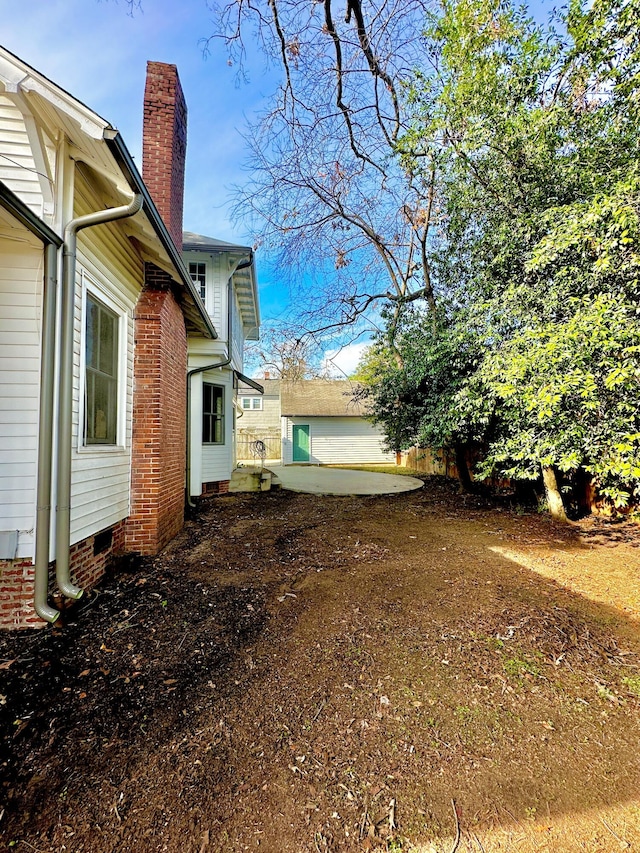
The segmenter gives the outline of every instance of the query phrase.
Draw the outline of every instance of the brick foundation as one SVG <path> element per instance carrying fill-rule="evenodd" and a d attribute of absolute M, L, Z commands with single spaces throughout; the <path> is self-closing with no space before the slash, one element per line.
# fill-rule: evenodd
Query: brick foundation
<path fill-rule="evenodd" d="M 0 560 L 0 629 L 43 628 L 47 623 L 36 614 L 33 606 L 35 567 L 30 560 Z M 95 555 L 96 539 L 109 531 L 103 531 L 73 545 L 70 551 L 70 572 L 72 581 L 83 589 L 91 589 L 104 577 L 115 557 L 124 551 L 124 541 L 125 521 L 110 528 L 110 544 Z M 55 583 L 54 562 L 50 567 L 50 594 L 55 596 L 58 592 Z"/>
<path fill-rule="evenodd" d="M 169 275 L 150 264 L 145 265 L 145 288 L 141 294 L 136 310 L 134 379 L 135 389 L 133 416 L 131 501 L 131 513 L 126 525 L 125 550 L 145 555 L 155 554 L 179 532 L 184 522 L 187 346 L 184 318 L 173 294 Z"/>
<path fill-rule="evenodd" d="M 206 496 L 209 495 L 225 494 L 229 492 L 230 480 L 222 480 L 224 481 L 209 482 L 203 483 L 202 490 L 202 495 Z"/>

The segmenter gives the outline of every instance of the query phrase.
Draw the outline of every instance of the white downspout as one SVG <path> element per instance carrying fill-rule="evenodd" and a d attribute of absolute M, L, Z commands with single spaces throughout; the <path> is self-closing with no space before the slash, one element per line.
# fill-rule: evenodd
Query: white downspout
<path fill-rule="evenodd" d="M 61 340 L 60 345 L 57 474 L 56 555 L 56 578 L 59 589 L 67 598 L 79 599 L 84 591 L 71 582 L 69 570 L 70 556 L 70 520 L 73 384 L 75 288 L 77 249 L 77 235 L 80 230 L 98 225 L 133 216 L 142 208 L 143 196 L 137 193 L 128 205 L 99 211 L 72 220 L 65 226 L 64 237 L 61 314 Z"/>

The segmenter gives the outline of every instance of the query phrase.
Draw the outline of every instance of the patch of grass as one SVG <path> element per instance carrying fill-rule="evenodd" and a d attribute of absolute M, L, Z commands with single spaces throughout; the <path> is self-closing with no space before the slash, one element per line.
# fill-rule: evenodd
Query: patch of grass
<path fill-rule="evenodd" d="M 538 677 L 540 674 L 540 670 L 536 663 L 523 655 L 513 655 L 515 656 L 503 660 L 503 668 L 508 677 L 520 680 L 527 675 Z"/>
<path fill-rule="evenodd" d="M 597 683 L 597 694 L 600 699 L 609 701 L 613 703 L 617 703 L 617 698 L 614 692 L 608 688 L 605 684 Z"/>
<path fill-rule="evenodd" d="M 468 721 L 479 715 L 477 709 L 473 709 L 468 706 L 464 705 L 460 705 L 455 708 L 454 712 L 454 716 L 458 719 L 460 723 L 464 725 Z"/>
<path fill-rule="evenodd" d="M 622 678 L 622 683 L 629 692 L 635 696 L 640 697 L 640 676 L 631 676 Z"/>
<path fill-rule="evenodd" d="M 422 475 L 417 471 L 407 467 L 390 464 L 367 464 L 332 464 L 321 467 L 350 470 L 365 471 L 375 473 L 383 473 L 396 475 L 416 477 L 420 479 Z"/>

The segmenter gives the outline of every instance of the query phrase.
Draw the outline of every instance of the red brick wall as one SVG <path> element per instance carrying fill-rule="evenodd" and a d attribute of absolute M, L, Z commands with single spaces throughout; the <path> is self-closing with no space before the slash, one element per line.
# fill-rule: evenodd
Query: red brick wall
<path fill-rule="evenodd" d="M 230 480 L 220 480 L 202 484 L 202 495 L 226 495 L 229 490 L 229 486 Z"/>
<path fill-rule="evenodd" d="M 203 483 L 202 490 L 202 494 L 205 495 L 226 494 L 229 490 L 230 480 L 224 480 L 222 481 L 215 481 Z"/>
<path fill-rule="evenodd" d="M 111 547 L 94 556 L 94 548 L 95 536 L 89 537 L 81 542 L 75 543 L 70 550 L 70 572 L 72 581 L 81 588 L 88 589 L 94 586 L 104 575 L 114 555 L 123 554 L 125 549 L 125 519 L 112 528 L 113 537 Z M 58 591 L 54 588 L 54 594 Z"/>
<path fill-rule="evenodd" d="M 131 512 L 126 527 L 125 545 L 127 550 L 147 555 L 155 554 L 175 536 L 182 527 L 184 518 L 185 473 L 187 345 L 184 318 L 172 292 L 169 275 L 148 263 L 145 268 L 145 287 L 136 306 L 135 330 L 134 395 L 132 452 Z"/>
<path fill-rule="evenodd" d="M 187 131 L 187 109 L 176 66 L 157 62 L 148 62 L 144 102 L 142 175 L 153 199 L 176 245 L 181 251 L 182 244 L 183 202 Z"/>
<path fill-rule="evenodd" d="M 35 569 L 30 560 L 0 560 L 0 629 L 37 628 L 48 624 L 36 614 L 33 605 Z M 125 521 L 112 527 L 112 541 L 110 547 L 94 556 L 94 535 L 73 545 L 70 552 L 70 568 L 72 580 L 83 589 L 90 589 L 104 576 L 115 555 L 121 554 L 124 549 L 124 541 Z M 58 592 L 55 583 L 53 565 L 50 568 L 50 593 L 55 596 Z"/>
<path fill-rule="evenodd" d="M 13 628 L 36 627 L 45 624 L 37 615 L 33 608 L 34 580 L 34 567 L 30 560 L 1 560 L 0 565 L 0 628 Z"/>

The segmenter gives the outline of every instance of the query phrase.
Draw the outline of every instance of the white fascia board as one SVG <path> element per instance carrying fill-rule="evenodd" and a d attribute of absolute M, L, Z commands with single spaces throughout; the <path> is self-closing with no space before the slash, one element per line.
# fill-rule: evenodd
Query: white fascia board
<path fill-rule="evenodd" d="M 107 122 L 71 95 L 60 88 L 19 59 L 0 47 L 0 82 L 5 92 L 10 94 L 29 93 L 33 92 L 39 95 L 78 124 L 84 133 L 94 139 L 102 139 L 104 131 L 109 126 Z"/>
<path fill-rule="evenodd" d="M 34 77 L 28 76 L 20 85 L 20 90 L 26 93 L 35 93 L 39 95 L 75 122 L 86 135 L 95 140 L 102 140 L 105 130 L 110 127 L 109 123 L 85 106 L 51 84 L 45 85 Z"/>

